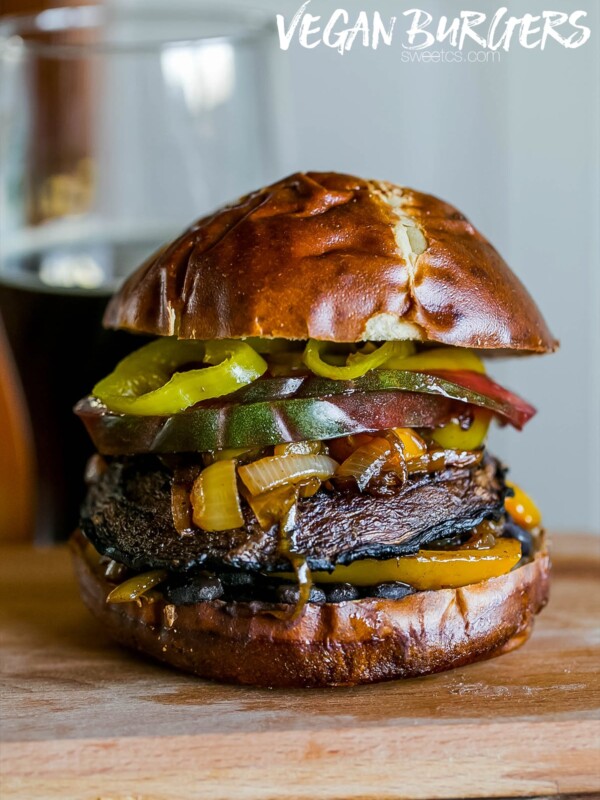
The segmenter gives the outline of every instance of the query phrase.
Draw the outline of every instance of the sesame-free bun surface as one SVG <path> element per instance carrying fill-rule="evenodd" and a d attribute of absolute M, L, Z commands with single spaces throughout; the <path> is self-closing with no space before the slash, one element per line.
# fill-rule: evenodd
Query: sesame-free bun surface
<path fill-rule="evenodd" d="M 293 622 L 275 618 L 253 604 L 216 600 L 178 607 L 160 600 L 150 603 L 106 604 L 106 598 L 113 585 L 85 558 L 85 538 L 78 532 L 71 541 L 82 599 L 110 635 L 121 644 L 196 675 L 225 682 L 265 686 L 318 687 L 377 682 L 438 672 L 504 653 L 522 644 L 531 632 L 534 616 L 547 602 L 549 586 L 549 558 L 546 552 L 538 553 L 533 561 L 499 577 L 458 589 L 419 592 L 395 601 L 374 598 L 338 603 L 308 604 L 299 618 Z"/>
<path fill-rule="evenodd" d="M 454 207 L 430 195 L 384 182 L 368 181 L 341 173 L 296 173 L 200 219 L 171 244 L 154 255 L 133 274 L 111 301 L 104 316 L 106 326 L 157 335 L 175 335 L 185 339 L 277 337 L 299 340 L 310 338 L 342 342 L 368 340 L 413 339 L 474 348 L 538 352 L 552 351 L 557 345 L 530 295 L 489 242 Z"/>

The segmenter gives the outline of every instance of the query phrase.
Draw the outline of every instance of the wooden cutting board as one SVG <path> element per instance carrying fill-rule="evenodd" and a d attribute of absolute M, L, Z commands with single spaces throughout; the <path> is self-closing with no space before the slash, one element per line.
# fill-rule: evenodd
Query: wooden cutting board
<path fill-rule="evenodd" d="M 235 798 L 341 798 L 461 798 L 578 795 L 600 791 L 600 742 L 598 661 L 600 537 L 554 536 L 555 570 L 551 603 L 538 619 L 533 638 L 523 649 L 497 659 L 428 678 L 363 687 L 326 690 L 262 690 L 210 684 L 143 660 L 112 645 L 78 601 L 66 549 L 34 550 L 19 545 L 0 548 L 2 615 L 1 797 L 5 800 L 173 800 Z"/>

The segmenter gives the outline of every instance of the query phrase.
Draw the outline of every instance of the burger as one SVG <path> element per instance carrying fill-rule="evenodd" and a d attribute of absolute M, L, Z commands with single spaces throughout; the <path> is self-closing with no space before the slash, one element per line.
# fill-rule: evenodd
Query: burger
<path fill-rule="evenodd" d="M 535 412 L 531 405 L 489 377 L 487 356 L 552 352 L 557 345 L 533 300 L 491 244 L 453 206 L 422 192 L 339 173 L 297 173 L 204 217 L 142 265 L 108 303 L 104 324 L 146 336 L 76 407 L 97 450 L 86 469 L 87 493 L 72 546 L 83 601 L 117 642 L 204 678 L 246 684 L 295 687 L 349 685 L 430 674 L 505 653 L 524 642 L 548 596 L 550 564 L 538 509 L 523 491 L 507 480 L 505 467 L 485 447 L 490 423 L 522 428 Z"/>

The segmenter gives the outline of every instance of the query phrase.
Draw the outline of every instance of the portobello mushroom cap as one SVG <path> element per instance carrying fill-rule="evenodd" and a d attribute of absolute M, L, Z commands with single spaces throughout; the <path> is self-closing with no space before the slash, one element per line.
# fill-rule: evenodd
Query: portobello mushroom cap
<path fill-rule="evenodd" d="M 331 492 L 321 490 L 313 496 L 299 501 L 296 527 L 293 533 L 295 551 L 305 554 L 311 569 L 331 569 L 337 564 L 347 564 L 362 558 L 386 558 L 413 553 L 429 542 L 469 530 L 485 519 L 499 519 L 504 512 L 504 499 L 508 491 L 504 481 L 504 471 L 497 460 L 487 456 L 481 464 L 471 468 L 451 467 L 429 474 L 411 475 L 402 486 L 382 486 L 380 494 L 359 493 L 356 488 L 347 487 Z M 272 571 L 289 569 L 289 562 L 278 550 L 279 534 L 278 525 L 263 531 L 248 505 L 243 501 L 244 527 L 222 532 L 193 531 L 182 535 L 174 527 L 171 509 L 172 471 L 155 457 L 115 458 L 91 486 L 82 508 L 81 529 L 99 552 L 137 571 L 160 568 L 185 572 L 199 567 L 217 569 L 224 565 L 238 569 Z"/>

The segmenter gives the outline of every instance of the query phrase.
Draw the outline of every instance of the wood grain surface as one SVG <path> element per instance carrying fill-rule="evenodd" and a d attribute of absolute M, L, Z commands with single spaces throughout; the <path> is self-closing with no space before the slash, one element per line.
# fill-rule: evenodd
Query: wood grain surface
<path fill-rule="evenodd" d="M 2 664 L 1 791 L 2 800 L 187 800 L 191 798 L 321 798 L 334 799 L 548 797 L 600 793 L 600 744 L 598 660 L 600 538 L 566 535 L 553 537 L 555 568 L 551 603 L 538 619 L 533 638 L 524 648 L 503 657 L 436 676 L 372 686 L 326 690 L 260 690 L 207 683 L 144 660 L 113 646 L 79 602 L 66 549 L 34 550 L 21 546 L 0 547 Z"/>

